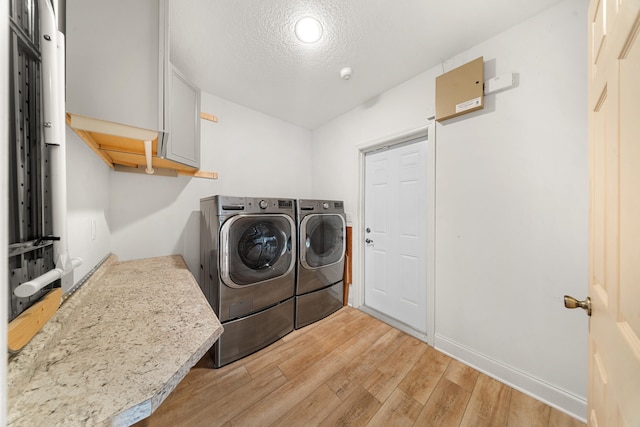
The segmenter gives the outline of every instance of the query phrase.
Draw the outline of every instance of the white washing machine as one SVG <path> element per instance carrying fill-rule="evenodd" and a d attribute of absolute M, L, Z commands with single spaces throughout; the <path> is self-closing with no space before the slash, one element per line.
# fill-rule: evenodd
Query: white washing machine
<path fill-rule="evenodd" d="M 344 262 L 346 243 L 346 221 L 343 202 L 330 200 L 313 200 L 303 199 L 297 201 L 297 217 L 299 242 L 295 301 L 296 305 L 296 312 L 295 329 L 300 328 L 323 318 L 343 307 L 343 286 Z"/>
<path fill-rule="evenodd" d="M 289 199 L 213 196 L 201 200 L 201 261 L 199 282 L 202 290 L 222 324 L 224 332 L 211 350 L 214 367 L 220 367 L 254 352 L 276 341 L 294 329 L 294 301 L 296 248 L 295 200 Z"/>

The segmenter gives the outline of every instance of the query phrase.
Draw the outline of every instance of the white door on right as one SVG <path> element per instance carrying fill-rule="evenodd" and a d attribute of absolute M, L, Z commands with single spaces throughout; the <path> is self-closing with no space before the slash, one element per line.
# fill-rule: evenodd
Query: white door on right
<path fill-rule="evenodd" d="M 423 334 L 427 333 L 427 157 L 427 139 L 423 138 L 416 141 L 367 154 L 365 158 L 365 229 L 363 234 L 365 241 L 364 249 L 365 265 L 365 305 L 407 325 Z"/>
<path fill-rule="evenodd" d="M 591 0 L 589 10 L 589 134 L 590 156 L 590 268 L 589 293 L 592 303 L 592 315 L 589 321 L 589 372 L 588 425 L 595 427 L 640 426 L 640 0 Z"/>

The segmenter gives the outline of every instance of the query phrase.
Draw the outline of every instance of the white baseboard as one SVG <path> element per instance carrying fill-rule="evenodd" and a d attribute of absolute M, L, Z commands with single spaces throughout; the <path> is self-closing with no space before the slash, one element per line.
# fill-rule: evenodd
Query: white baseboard
<path fill-rule="evenodd" d="M 433 339 L 429 340 L 429 337 L 425 334 L 412 328 L 406 324 L 390 317 L 372 308 L 365 305 L 363 305 L 357 308 L 364 312 L 401 331 L 406 333 L 411 336 L 428 344 L 433 346 Z"/>
<path fill-rule="evenodd" d="M 586 400 L 542 381 L 509 366 L 485 356 L 436 333 L 434 347 L 438 350 L 483 373 L 527 395 L 561 411 L 581 421 L 586 423 L 587 405 Z"/>

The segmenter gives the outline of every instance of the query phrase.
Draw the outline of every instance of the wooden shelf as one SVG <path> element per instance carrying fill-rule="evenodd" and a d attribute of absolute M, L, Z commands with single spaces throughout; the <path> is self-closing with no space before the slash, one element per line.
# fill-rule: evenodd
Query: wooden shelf
<path fill-rule="evenodd" d="M 124 167 L 117 168 L 118 171 L 138 172 L 141 166 L 143 172 L 146 167 L 146 160 L 143 141 L 135 139 L 72 128 L 78 136 L 111 168 L 115 168 L 116 164 Z M 185 175 L 200 178 L 217 179 L 219 175 L 215 172 L 203 171 L 186 165 L 168 160 L 157 156 L 157 137 L 152 143 L 152 165 L 155 170 L 163 170 L 157 175 L 170 176 Z M 71 118 L 67 113 L 67 122 L 71 127 Z"/>

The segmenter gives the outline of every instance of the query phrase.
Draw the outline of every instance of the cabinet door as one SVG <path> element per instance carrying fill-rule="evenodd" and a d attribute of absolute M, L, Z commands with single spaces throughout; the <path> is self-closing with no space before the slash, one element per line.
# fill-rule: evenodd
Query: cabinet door
<path fill-rule="evenodd" d="M 166 12 L 166 3 L 161 0 L 67 0 L 66 69 L 66 106 L 67 112 L 83 116 L 155 131 L 164 131 L 162 112 L 164 104 L 163 95 L 164 62 L 168 60 Z"/>
<path fill-rule="evenodd" d="M 168 135 L 165 146 L 161 150 L 164 158 L 197 168 L 200 168 L 200 91 L 183 76 L 177 68 L 171 66 L 169 93 L 168 99 L 169 103 L 168 113 L 169 117 Z"/>

